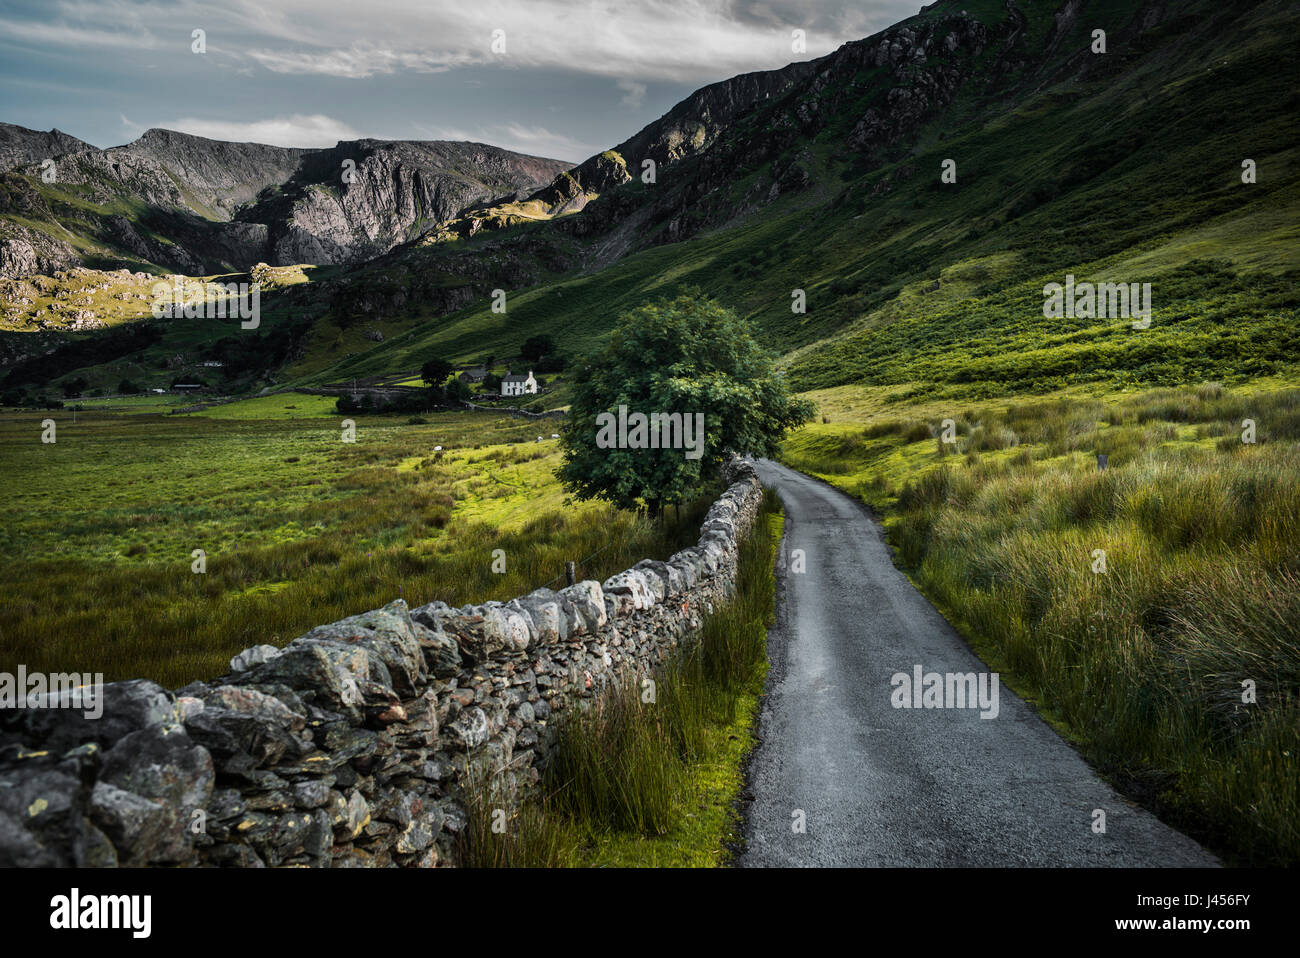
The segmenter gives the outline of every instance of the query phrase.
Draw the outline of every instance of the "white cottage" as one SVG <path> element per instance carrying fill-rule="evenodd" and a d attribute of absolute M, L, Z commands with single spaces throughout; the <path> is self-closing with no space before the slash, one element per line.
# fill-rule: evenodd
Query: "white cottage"
<path fill-rule="evenodd" d="M 538 390 L 538 384 L 534 378 L 531 369 L 527 375 L 509 374 L 502 378 L 501 389 L 502 397 L 509 397 L 530 394 L 536 394 Z"/>

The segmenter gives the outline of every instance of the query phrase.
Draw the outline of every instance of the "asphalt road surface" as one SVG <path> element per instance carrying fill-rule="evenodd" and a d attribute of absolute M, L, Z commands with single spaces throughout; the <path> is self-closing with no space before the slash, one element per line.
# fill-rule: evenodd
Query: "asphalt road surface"
<path fill-rule="evenodd" d="M 996 718 L 990 718 L 992 681 L 986 677 L 983 707 L 901 708 L 901 688 L 925 690 L 924 673 L 940 673 L 946 705 L 957 705 L 968 686 L 945 676 L 990 672 L 948 623 L 893 565 L 881 529 L 860 504 L 825 484 L 772 462 L 762 461 L 759 475 L 784 501 L 786 520 L 779 574 L 777 622 L 769 641 L 772 665 L 759 725 L 760 743 L 751 757 L 744 866 L 1214 866 L 1219 862 L 1201 846 L 1117 794 L 1019 698 L 999 681 Z M 806 572 L 793 571 L 795 549 L 803 550 Z M 1094 831 L 1097 810 L 1104 812 L 1105 833 Z"/>

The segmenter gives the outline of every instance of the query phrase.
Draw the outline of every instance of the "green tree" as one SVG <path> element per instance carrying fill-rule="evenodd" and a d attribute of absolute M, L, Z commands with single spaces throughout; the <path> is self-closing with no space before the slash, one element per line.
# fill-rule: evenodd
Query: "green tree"
<path fill-rule="evenodd" d="M 811 402 L 791 397 L 784 379 L 732 310 L 692 289 L 672 298 L 639 307 L 622 316 L 601 351 L 578 365 L 573 374 L 571 411 L 561 431 L 564 462 L 556 473 L 568 489 L 582 499 L 603 499 L 625 509 L 642 503 L 657 516 L 665 506 L 692 498 L 732 453 L 773 456 L 786 430 L 807 421 L 815 411 Z M 702 443 L 691 436 L 693 448 L 650 448 L 629 429 L 623 447 L 609 448 L 611 418 L 619 416 L 619 406 L 626 407 L 626 415 L 679 414 L 693 425 L 703 413 Z"/>
<path fill-rule="evenodd" d="M 521 348 L 521 357 L 536 362 L 544 356 L 553 354 L 556 349 L 556 344 L 551 336 L 544 334 L 534 336 L 525 341 Z"/>
<path fill-rule="evenodd" d="M 143 389 L 128 379 L 124 379 L 119 383 L 118 390 L 119 394 L 126 395 L 139 393 Z"/>
<path fill-rule="evenodd" d="M 421 378 L 428 386 L 441 387 L 448 377 L 454 370 L 453 366 L 443 359 L 435 358 L 426 362 L 421 368 Z"/>
<path fill-rule="evenodd" d="M 454 401 L 465 401 L 470 399 L 472 395 L 471 391 L 468 385 L 458 378 L 449 381 L 445 389 L 445 393 L 448 399 Z"/>

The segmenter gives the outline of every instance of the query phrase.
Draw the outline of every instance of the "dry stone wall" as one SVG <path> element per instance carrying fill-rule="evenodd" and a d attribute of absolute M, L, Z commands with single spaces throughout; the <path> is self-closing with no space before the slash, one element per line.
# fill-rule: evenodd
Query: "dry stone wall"
<path fill-rule="evenodd" d="M 509 790 L 537 781 L 564 717 L 618 681 L 634 681 L 698 635 L 704 617 L 734 592 L 739 543 L 754 523 L 762 491 L 751 462 L 736 459 L 723 470 L 728 487 L 707 513 L 698 544 L 664 562 L 647 560 L 602 582 L 585 581 L 557 592 L 542 588 L 512 601 L 453 608 L 437 602 L 411 609 L 402 601 L 314 629 L 280 649 L 257 645 L 232 658 L 230 674 L 172 692 L 144 679 L 105 685 L 102 716 L 91 720 L 75 709 L 0 710 L 0 866 L 431 866 L 455 863 L 459 835 L 466 823 L 462 789 L 469 778 L 490 774 Z"/>

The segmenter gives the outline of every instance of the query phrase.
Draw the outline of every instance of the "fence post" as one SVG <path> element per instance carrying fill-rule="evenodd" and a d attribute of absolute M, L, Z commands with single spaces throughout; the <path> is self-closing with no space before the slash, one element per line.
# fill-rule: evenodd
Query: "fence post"
<path fill-rule="evenodd" d="M 576 584 L 576 576 L 575 561 L 567 561 L 565 567 L 565 572 L 567 585 L 571 586 Z"/>

